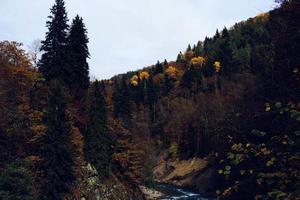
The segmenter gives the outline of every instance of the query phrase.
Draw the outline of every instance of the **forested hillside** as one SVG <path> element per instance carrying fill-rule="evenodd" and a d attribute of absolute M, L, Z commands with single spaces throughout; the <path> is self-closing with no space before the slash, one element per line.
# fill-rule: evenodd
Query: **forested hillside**
<path fill-rule="evenodd" d="M 90 81 L 88 61 L 89 55 L 87 30 L 82 18 L 78 15 L 69 23 L 64 1 L 56 0 L 47 23 L 48 30 L 42 44 L 42 57 L 36 64 L 29 54 L 24 51 L 20 43 L 6 41 L 0 42 L 0 179 L 0 199 L 6 200 L 65 199 L 146 199 L 141 186 L 150 186 L 158 182 L 183 186 L 219 199 L 246 200 L 259 200 L 274 199 L 295 200 L 300 199 L 300 32 L 300 4 L 299 0 L 279 1 L 276 9 L 237 23 L 232 27 L 216 31 L 215 35 L 188 47 L 179 53 L 175 61 L 162 61 L 140 70 L 118 75 L 108 80 L 100 80 Z M 193 167 L 199 162 L 199 169 Z"/>

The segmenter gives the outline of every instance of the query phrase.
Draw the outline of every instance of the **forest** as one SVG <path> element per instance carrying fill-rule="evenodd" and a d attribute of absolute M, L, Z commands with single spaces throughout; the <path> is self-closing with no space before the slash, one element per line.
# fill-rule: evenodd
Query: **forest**
<path fill-rule="evenodd" d="M 300 200 L 300 2 L 296 0 L 286 0 L 276 1 L 276 8 L 270 11 L 216 31 L 214 35 L 193 45 L 188 44 L 186 50 L 180 51 L 174 61 L 165 60 L 139 70 L 117 75 L 108 80 L 91 80 L 87 60 L 90 56 L 88 47 L 89 39 L 83 18 L 78 15 L 69 22 L 65 0 L 56 0 L 46 23 L 47 31 L 41 45 L 41 58 L 37 60 L 35 55 L 26 51 L 20 42 L 12 41 L 0 41 L 0 200 L 7 200 L 129 200 L 160 199 L 147 196 L 147 187 L 149 191 L 157 183 L 170 184 L 204 194 L 214 199 L 225 200 Z"/>

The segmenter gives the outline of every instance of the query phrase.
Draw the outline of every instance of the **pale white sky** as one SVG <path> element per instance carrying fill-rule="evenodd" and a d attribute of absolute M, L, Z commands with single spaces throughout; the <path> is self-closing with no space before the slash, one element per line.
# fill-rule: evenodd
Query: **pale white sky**
<path fill-rule="evenodd" d="M 169 60 L 175 60 L 178 52 L 185 49 L 189 43 L 194 44 L 199 40 L 203 40 L 204 36 L 212 36 L 215 32 L 217 28 L 221 29 L 225 26 L 229 27 L 235 23 L 271 9 L 275 6 L 272 0 L 154 0 L 65 0 L 69 19 L 71 19 L 77 14 L 83 17 L 87 28 L 90 41 L 89 47 L 91 55 L 91 59 L 89 60 L 91 77 L 95 77 L 99 79 L 109 78 L 117 74 L 141 68 L 155 63 L 159 60 L 163 61 L 165 58 Z M 54 4 L 54 0 L 0 0 L 0 11 L 1 15 L 0 22 L 0 40 L 12 40 L 21 42 L 26 46 L 30 45 L 35 39 L 43 39 L 47 30 L 45 27 L 51 6 Z"/>

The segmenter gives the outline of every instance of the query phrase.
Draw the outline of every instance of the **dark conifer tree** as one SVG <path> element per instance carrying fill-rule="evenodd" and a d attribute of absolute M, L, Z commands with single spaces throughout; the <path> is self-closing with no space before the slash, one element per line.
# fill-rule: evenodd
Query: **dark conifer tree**
<path fill-rule="evenodd" d="M 120 84 L 117 83 L 114 89 L 113 96 L 113 111 L 114 117 L 120 118 L 127 127 L 129 128 L 131 123 L 131 117 L 132 119 L 131 112 L 131 104 L 130 100 L 131 98 L 129 89 L 124 76 L 123 76 Z"/>
<path fill-rule="evenodd" d="M 150 118 L 152 122 L 155 122 L 156 118 L 156 104 L 158 97 L 159 92 L 159 88 L 155 83 L 153 80 L 153 76 L 151 74 L 147 82 L 147 90 L 148 102 L 150 114 Z"/>
<path fill-rule="evenodd" d="M 180 85 L 182 87 L 186 89 L 185 93 L 185 97 L 187 97 L 187 92 L 191 92 L 195 94 L 199 92 L 202 82 L 202 73 L 200 68 L 195 68 L 195 66 L 191 65 L 190 67 L 186 68 L 182 77 L 182 79 Z"/>
<path fill-rule="evenodd" d="M 193 69 L 190 68 L 194 68 L 192 65 L 191 67 L 187 67 L 185 70 L 183 75 L 182 78 L 180 85 L 181 86 L 184 88 L 191 89 L 193 81 L 194 81 Z"/>
<path fill-rule="evenodd" d="M 197 48 L 196 45 L 193 45 L 192 51 L 195 52 L 196 48 Z"/>
<path fill-rule="evenodd" d="M 80 98 L 84 96 L 89 86 L 89 67 L 87 61 L 89 57 L 88 42 L 87 31 L 83 22 L 83 19 L 77 15 L 73 21 L 71 26 L 70 31 L 68 38 L 68 63 L 70 70 L 70 76 L 68 80 L 68 84 L 70 88 L 72 88 L 73 93 L 76 99 Z"/>
<path fill-rule="evenodd" d="M 166 74 L 164 76 L 164 87 L 163 89 L 164 95 L 168 95 L 173 88 L 173 86 L 174 86 L 172 81 L 170 77 Z"/>
<path fill-rule="evenodd" d="M 41 156 L 43 160 L 42 167 L 42 171 L 45 176 L 45 183 L 42 189 L 42 195 L 41 199 L 50 200 L 58 200 L 62 199 L 62 195 L 66 194 L 70 192 L 70 185 L 74 183 L 75 179 L 73 168 L 74 164 L 74 153 L 75 151 L 74 146 L 71 141 L 71 131 L 70 122 L 66 112 L 66 100 L 63 93 L 62 86 L 56 82 L 51 83 L 50 90 L 48 105 L 45 121 L 47 128 L 41 140 L 42 147 L 41 148 Z"/>
<path fill-rule="evenodd" d="M 154 75 L 158 74 L 163 73 L 163 66 L 162 65 L 158 60 L 157 63 L 155 66 Z"/>
<path fill-rule="evenodd" d="M 232 50 L 230 42 L 230 40 L 227 28 L 225 27 L 222 32 L 222 40 L 219 47 L 219 54 L 220 62 L 222 63 L 222 67 L 221 72 L 223 72 L 227 75 L 230 75 L 230 73 L 237 72 L 238 72 L 239 68 L 238 70 L 237 66 L 232 64 Z"/>
<path fill-rule="evenodd" d="M 121 88 L 120 90 L 120 85 L 117 80 L 116 82 L 115 80 L 115 84 L 113 88 L 113 93 L 112 97 L 113 105 L 113 116 L 116 118 L 118 118 L 120 114 L 121 110 L 120 109 L 121 105 L 120 107 L 121 92 L 120 94 Z"/>
<path fill-rule="evenodd" d="M 181 50 L 177 56 L 176 62 L 180 63 L 184 63 L 185 61 L 185 57 L 182 53 Z"/>
<path fill-rule="evenodd" d="M 186 51 L 187 51 L 187 52 L 192 50 L 191 45 L 189 44 Z"/>
<path fill-rule="evenodd" d="M 168 65 L 168 63 L 166 59 L 164 61 L 164 67 L 167 67 Z"/>
<path fill-rule="evenodd" d="M 44 41 L 42 41 L 42 45 L 41 50 L 44 52 L 39 63 L 39 69 L 47 80 L 49 81 L 53 79 L 57 79 L 64 82 L 69 78 L 70 74 L 67 64 L 66 58 L 66 54 L 67 38 L 69 27 L 67 23 L 68 21 L 64 0 L 56 0 L 55 4 L 51 10 L 51 16 L 47 17 L 50 19 L 47 23 L 48 32 L 46 33 L 46 37 Z"/>
<path fill-rule="evenodd" d="M 85 145 L 85 153 L 87 161 L 91 163 L 97 170 L 100 179 L 103 179 L 107 177 L 109 172 L 109 165 L 113 151 L 112 146 L 112 141 L 108 134 L 107 125 L 107 113 L 106 104 L 103 92 L 103 89 L 99 81 L 95 81 L 91 87 L 89 95 L 89 118 L 88 129 L 85 140 L 86 140 Z"/>
<path fill-rule="evenodd" d="M 226 27 L 224 27 L 224 29 L 222 31 L 222 38 L 229 38 L 229 33 Z"/>
<path fill-rule="evenodd" d="M 0 176 L 0 199 L 3 200 L 37 200 L 33 193 L 34 183 L 34 178 L 30 172 L 27 167 L 27 164 L 21 161 L 16 161 L 11 163 L 7 164 L 2 168 L 1 167 Z"/>
<path fill-rule="evenodd" d="M 215 40 L 220 38 L 220 34 L 218 29 L 217 29 L 215 34 L 213 38 Z"/>
<path fill-rule="evenodd" d="M 198 42 L 196 46 L 195 51 L 194 51 L 196 56 L 203 56 L 204 55 L 203 48 L 203 42 L 199 41 Z"/>

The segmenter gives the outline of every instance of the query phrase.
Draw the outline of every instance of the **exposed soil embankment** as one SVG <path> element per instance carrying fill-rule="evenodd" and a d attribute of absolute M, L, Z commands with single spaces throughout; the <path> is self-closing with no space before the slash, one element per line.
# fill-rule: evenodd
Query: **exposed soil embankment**
<path fill-rule="evenodd" d="M 200 193 L 214 193 L 214 189 L 216 185 L 217 181 L 217 170 L 215 166 L 214 168 L 213 162 L 207 159 L 194 158 L 187 160 L 165 161 L 160 162 L 160 164 L 154 168 L 154 177 L 156 181 L 169 184 L 172 184 L 182 188 L 189 188 L 194 190 Z"/>

